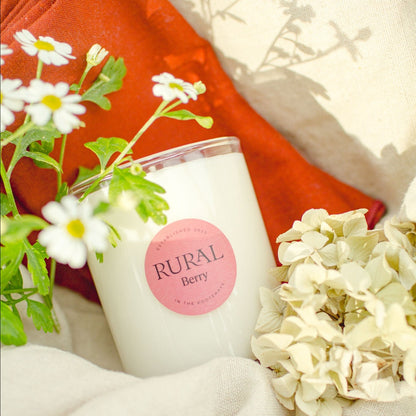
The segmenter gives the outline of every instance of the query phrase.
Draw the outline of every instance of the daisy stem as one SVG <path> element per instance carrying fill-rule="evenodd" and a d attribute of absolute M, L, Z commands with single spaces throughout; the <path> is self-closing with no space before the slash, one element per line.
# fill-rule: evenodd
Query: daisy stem
<path fill-rule="evenodd" d="M 60 332 L 61 327 L 54 308 L 53 307 L 53 291 L 56 272 L 56 260 L 52 258 L 51 260 L 50 267 L 49 277 L 50 279 L 50 287 L 49 294 L 45 296 L 44 297 L 45 304 L 47 305 L 51 312 L 52 319 L 54 327 L 57 333 L 61 333 Z"/>
<path fill-rule="evenodd" d="M 34 294 L 38 292 L 38 289 L 36 288 L 29 288 L 31 289 L 26 289 L 27 291 L 28 292 L 24 295 L 20 296 L 20 298 L 16 299 L 11 298 L 11 300 L 7 303 L 10 305 L 14 305 L 23 301 L 27 299 Z M 18 291 L 14 290 L 14 291 L 10 293 L 15 293 Z"/>
<path fill-rule="evenodd" d="M 161 112 L 161 116 L 163 116 L 163 113 L 166 113 L 170 111 L 174 108 L 178 106 L 178 105 L 182 103 L 180 102 L 182 101 L 178 100 L 168 107 L 165 108 L 163 112 L 162 114 Z"/>
<path fill-rule="evenodd" d="M 38 61 L 36 73 L 36 79 L 40 79 L 43 67 L 43 63 L 39 58 Z"/>
<path fill-rule="evenodd" d="M 60 189 L 62 184 L 62 177 L 63 163 L 66 145 L 67 139 L 67 134 L 64 134 L 62 138 L 61 149 L 60 148 L 59 165 L 60 169 L 57 173 L 57 187 L 58 193 Z"/>
<path fill-rule="evenodd" d="M 114 167 L 118 165 L 119 163 L 132 148 L 138 140 L 151 125 L 155 120 L 161 116 L 162 110 L 166 107 L 167 103 L 166 101 L 163 101 L 152 116 L 150 117 L 125 148 L 108 168 L 111 172 Z"/>
<path fill-rule="evenodd" d="M 79 199 L 81 201 L 85 199 L 88 195 L 96 189 L 101 180 L 113 170 L 123 159 L 135 144 L 138 140 L 151 125 L 154 121 L 162 116 L 165 108 L 169 102 L 167 101 L 162 101 L 162 102 L 151 117 L 145 123 L 125 148 L 114 161 L 114 162 L 105 169 Z M 173 108 L 172 106 L 169 108 Z"/>
<path fill-rule="evenodd" d="M 4 290 L 2 291 L 2 295 L 5 295 L 19 293 L 29 293 L 27 292 L 33 293 L 37 293 L 38 290 L 39 289 L 31 287 L 33 288 L 26 288 L 16 289 Z"/>
<path fill-rule="evenodd" d="M 1 176 L 6 193 L 6 194 L 11 205 L 11 209 L 14 217 L 19 216 L 19 212 L 16 204 L 11 186 L 10 181 L 3 163 L 3 160 L 1 160 L 1 164 L 0 168 L 1 172 Z"/>
<path fill-rule="evenodd" d="M 50 281 L 50 286 L 49 297 L 52 303 L 53 293 L 54 284 L 56 273 L 56 260 L 52 258 L 51 260 L 50 267 L 50 271 L 49 275 Z"/>
<path fill-rule="evenodd" d="M 0 165 L 0 170 L 1 176 L 6 194 L 11 204 L 11 209 L 14 217 L 20 216 L 14 197 L 9 178 L 2 159 Z M 44 296 L 45 304 L 50 308 L 51 312 L 53 323 L 55 329 L 59 334 L 60 330 L 60 325 L 53 307 L 52 302 L 52 288 L 54 283 L 56 264 L 56 262 L 52 259 L 51 268 L 50 285 L 50 289 L 49 296 Z M 17 303 L 27 298 L 33 294 L 37 292 L 37 288 L 34 288 L 34 291 L 27 294 L 28 295 L 23 296 L 14 303 Z M 25 238 L 24 243 L 26 247 L 31 244 L 30 243 Z M 15 292 L 17 290 L 12 290 Z"/>
<path fill-rule="evenodd" d="M 89 64 L 87 64 L 85 69 L 83 73 L 77 86 L 76 94 L 77 92 L 78 94 L 86 77 L 88 73 L 93 66 L 92 66 Z"/>
<path fill-rule="evenodd" d="M 27 123 L 22 125 L 12 134 L 3 140 L 1 142 L 1 148 L 12 142 L 17 138 L 24 135 L 24 134 L 34 126 L 34 122 L 29 122 Z"/>

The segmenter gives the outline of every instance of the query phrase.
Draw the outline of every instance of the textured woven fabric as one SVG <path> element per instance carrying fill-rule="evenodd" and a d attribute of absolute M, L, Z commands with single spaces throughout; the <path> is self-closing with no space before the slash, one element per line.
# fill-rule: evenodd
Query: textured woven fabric
<path fill-rule="evenodd" d="M 134 154 L 138 157 L 188 143 L 215 137 L 232 135 L 240 138 L 273 250 L 277 235 L 284 231 L 309 208 L 326 208 L 331 214 L 358 208 L 369 208 L 368 221 L 373 226 L 383 213 L 383 205 L 372 198 L 341 182 L 307 162 L 283 136 L 255 112 L 236 91 L 230 79 L 223 71 L 209 43 L 197 35 L 179 13 L 165 0 L 126 0 L 122 2 L 111 0 L 57 0 L 2 1 L 2 42 L 14 48 L 14 53 L 8 56 L 2 68 L 3 76 L 9 78 L 22 78 L 26 84 L 35 74 L 36 60 L 26 55 L 12 37 L 17 30 L 28 29 L 36 36 L 47 35 L 72 45 L 74 55 L 79 58 L 62 67 L 44 66 L 44 79 L 53 83 L 63 79 L 70 83 L 76 82 L 83 69 L 83 57 L 93 43 L 100 43 L 114 55 L 125 58 L 127 73 L 122 91 L 112 94 L 112 108 L 108 113 L 93 105 L 87 104 L 87 114 L 81 117 L 86 127 L 70 135 L 64 164 L 65 178 L 70 184 L 75 179 L 79 164 L 91 168 L 96 164 L 95 156 L 84 148 L 82 144 L 98 137 L 116 137 L 131 138 L 156 108 L 158 101 L 151 93 L 153 75 L 166 71 L 190 82 L 201 80 L 207 85 L 207 93 L 186 107 L 194 113 L 213 116 L 215 126 L 210 130 L 203 129 L 193 122 L 175 122 L 171 120 L 159 120 L 140 140 Z M 53 171 L 35 170 L 30 160 L 22 160 L 15 170 L 13 184 L 20 206 L 28 212 L 39 213 L 42 206 L 53 198 L 56 186 Z M 66 267 L 58 267 L 57 282 L 79 291 L 91 299 L 98 299 L 87 269 L 75 272 Z M 7 146 L 4 152 L 7 158 L 11 146 Z"/>
<path fill-rule="evenodd" d="M 222 357 L 182 372 L 165 376 L 142 379 L 122 373 L 120 363 L 100 306 L 65 288 L 56 287 L 55 303 L 62 328 L 61 335 L 41 334 L 27 324 L 30 345 L 22 347 L 7 347 L 2 349 L 1 358 L 1 414 L 9 416 L 135 416 L 139 415 L 164 416 L 293 416 L 294 412 L 288 411 L 278 403 L 270 383 L 271 372 L 252 360 L 234 357 Z M 416 407 L 416 392 L 403 383 L 396 386 L 403 398 L 393 403 L 382 403 L 358 401 L 344 411 L 343 416 L 414 416 Z"/>

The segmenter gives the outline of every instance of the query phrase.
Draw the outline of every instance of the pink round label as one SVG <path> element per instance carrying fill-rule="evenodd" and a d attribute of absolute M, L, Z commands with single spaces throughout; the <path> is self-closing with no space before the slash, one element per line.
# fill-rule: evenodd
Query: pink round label
<path fill-rule="evenodd" d="M 219 307 L 227 300 L 233 289 L 236 278 L 236 262 L 234 253 L 230 243 L 224 234 L 214 225 L 203 220 L 195 219 L 184 219 L 169 224 L 156 234 L 152 240 L 147 250 L 145 260 L 145 272 L 147 281 L 151 290 L 157 299 L 165 306 L 175 312 L 186 315 L 197 315 L 209 312 Z"/>

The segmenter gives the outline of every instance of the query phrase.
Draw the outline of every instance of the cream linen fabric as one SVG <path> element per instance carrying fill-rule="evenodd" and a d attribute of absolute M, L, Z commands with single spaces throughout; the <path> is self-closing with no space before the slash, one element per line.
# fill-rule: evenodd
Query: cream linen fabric
<path fill-rule="evenodd" d="M 382 201 L 387 205 L 390 215 L 396 213 L 410 182 L 416 173 L 416 2 L 412 0 L 339 0 L 335 1 L 319 0 L 171 0 L 172 4 L 177 8 L 200 35 L 212 43 L 225 70 L 234 82 L 237 89 L 259 113 L 281 132 L 310 162 L 343 181 Z"/>
<path fill-rule="evenodd" d="M 406 193 L 406 205 L 398 210 L 409 184 L 416 175 L 416 2 L 401 0 L 384 1 L 376 0 L 323 1 L 231 0 L 170 0 L 200 34 L 212 42 L 225 69 L 252 106 L 280 131 L 313 163 L 342 180 L 386 202 L 390 215 L 399 214 L 416 222 L 416 180 Z M 239 358 L 220 358 L 178 374 L 142 380 L 124 373 L 101 308 L 64 288 L 56 287 L 55 302 L 62 328 L 61 335 L 38 332 L 28 325 L 29 345 L 2 348 L 1 414 L 5 416 L 94 416 L 117 415 L 269 416 L 294 415 L 279 405 L 270 384 L 271 373 L 251 360 Z M 416 392 L 403 384 L 398 386 L 404 398 L 395 403 L 358 402 L 344 411 L 344 416 L 416 416 Z"/>
<path fill-rule="evenodd" d="M 64 288 L 57 287 L 55 293 L 55 303 L 62 328 L 61 335 L 42 335 L 28 325 L 29 344 L 22 347 L 3 347 L 1 354 L 1 415 L 8 416 L 222 416 L 293 416 L 293 413 L 280 406 L 271 387 L 271 372 L 250 359 L 222 357 L 183 372 L 167 376 L 142 379 L 123 373 L 103 312 L 99 306 Z M 416 394 L 405 383 L 397 385 L 403 397 L 396 403 L 357 402 L 344 411 L 344 416 L 411 416 L 416 414 Z"/>

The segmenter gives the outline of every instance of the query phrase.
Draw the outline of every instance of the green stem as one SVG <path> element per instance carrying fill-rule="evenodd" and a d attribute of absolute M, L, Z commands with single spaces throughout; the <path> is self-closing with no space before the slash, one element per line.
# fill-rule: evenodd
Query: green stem
<path fill-rule="evenodd" d="M 2 295 L 5 295 L 17 293 L 22 293 L 33 292 L 35 290 L 37 293 L 37 288 L 22 288 L 20 289 L 16 289 L 4 290 L 2 291 Z"/>
<path fill-rule="evenodd" d="M 106 82 L 108 82 L 108 80 L 106 80 L 100 79 L 100 80 L 93 84 L 88 90 L 88 92 L 90 92 L 97 88 L 102 84 Z M 100 75 L 102 75 L 101 73 Z"/>
<path fill-rule="evenodd" d="M 6 193 L 11 204 L 12 212 L 14 216 L 19 216 L 19 214 L 17 206 L 14 197 L 9 178 L 6 171 L 6 170 L 2 159 L 1 161 L 0 169 L 1 171 L 1 176 Z"/>
<path fill-rule="evenodd" d="M 119 155 L 114 161 L 114 162 L 105 169 L 85 192 L 80 198 L 80 201 L 84 200 L 88 195 L 96 189 L 101 180 L 113 170 L 123 159 L 126 155 L 132 148 L 138 140 L 151 125 L 154 121 L 163 115 L 163 111 L 169 102 L 163 101 L 154 113 L 146 122 L 136 134 L 123 151 Z"/>
<path fill-rule="evenodd" d="M 67 139 L 67 134 L 64 134 L 62 138 L 62 140 L 60 152 L 59 161 L 58 161 L 60 169 L 57 173 L 57 187 L 58 193 L 60 189 L 62 184 L 62 180 L 63 164 L 64 157 Z"/>
<path fill-rule="evenodd" d="M 161 115 L 162 117 L 163 113 L 166 113 L 170 111 L 174 108 L 181 104 L 182 102 L 179 100 L 175 102 L 171 105 L 165 108 L 162 114 Z"/>
<path fill-rule="evenodd" d="M 43 67 L 43 63 L 39 58 L 38 61 L 36 73 L 36 79 L 40 79 Z"/>
<path fill-rule="evenodd" d="M 42 296 L 47 307 L 50 309 L 53 323 L 55 331 L 60 334 L 61 327 L 53 305 L 52 296 L 52 278 L 51 280 L 51 284 L 50 288 L 49 295 Z"/>
<path fill-rule="evenodd" d="M 77 92 L 78 94 L 86 77 L 88 73 L 93 66 L 87 63 L 86 67 L 83 73 L 77 86 L 76 94 Z"/>
<path fill-rule="evenodd" d="M 27 123 L 22 125 L 12 134 L 3 140 L 1 142 L 1 148 L 12 142 L 17 138 L 24 135 L 24 134 L 34 126 L 34 122 L 29 122 Z"/>
<path fill-rule="evenodd" d="M 37 288 L 32 288 L 32 290 L 28 291 L 28 293 L 22 296 L 18 299 L 13 299 L 13 298 L 8 302 L 10 305 L 14 305 L 23 301 L 27 299 L 38 291 Z"/>
<path fill-rule="evenodd" d="M 56 273 L 56 260 L 52 258 L 51 260 L 49 277 L 50 279 L 50 285 L 49 298 L 52 305 L 53 293 L 54 284 Z"/>

